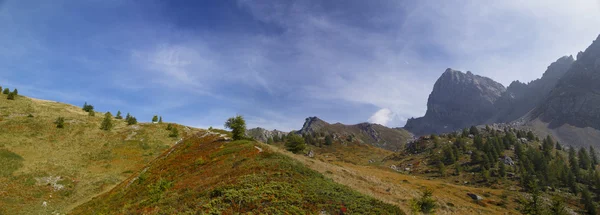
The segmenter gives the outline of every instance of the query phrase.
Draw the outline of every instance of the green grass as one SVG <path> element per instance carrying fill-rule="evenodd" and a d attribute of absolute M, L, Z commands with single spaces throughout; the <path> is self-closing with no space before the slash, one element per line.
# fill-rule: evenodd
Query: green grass
<path fill-rule="evenodd" d="M 336 183 L 321 174 L 286 156 L 266 149 L 260 154 L 253 146 L 261 146 L 255 142 L 246 140 L 229 142 L 220 142 L 214 137 L 196 138 L 186 140 L 177 146 L 173 152 L 167 157 L 162 156 L 142 173 L 127 180 L 111 191 L 75 209 L 72 214 L 245 214 L 316 214 L 323 210 L 330 214 L 335 214 L 344 206 L 353 214 L 404 214 L 398 208 L 354 191 L 347 187 Z"/>
<path fill-rule="evenodd" d="M 66 213 L 72 208 L 111 188 L 128 177 L 174 144 L 176 140 L 168 137 L 169 131 L 165 130 L 166 124 L 140 124 L 129 126 L 122 120 L 113 120 L 114 128 L 110 131 L 99 130 L 103 115 L 99 113 L 92 117 L 78 107 L 61 103 L 28 98 L 23 96 L 18 96 L 15 100 L 0 99 L 0 183 L 3 187 L 0 191 L 0 214 L 48 214 L 52 212 Z M 40 178 L 49 176 L 62 178 L 57 182 L 65 187 L 60 190 L 55 190 L 46 184 L 37 182 Z M 56 128 L 55 122 L 58 117 L 65 117 L 64 128 Z M 186 130 L 183 126 L 175 125 L 180 131 L 183 136 Z M 48 201 L 48 207 L 41 207 L 44 201 Z"/>

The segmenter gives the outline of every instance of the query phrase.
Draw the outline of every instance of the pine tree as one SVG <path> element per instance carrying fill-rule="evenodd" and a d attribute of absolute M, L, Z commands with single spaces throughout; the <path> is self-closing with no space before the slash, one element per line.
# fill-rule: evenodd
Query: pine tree
<path fill-rule="evenodd" d="M 18 90 L 16 88 L 13 90 L 13 93 L 16 97 L 18 94 Z"/>
<path fill-rule="evenodd" d="M 125 121 L 129 121 L 131 117 L 131 116 L 128 112 L 125 118 Z"/>
<path fill-rule="evenodd" d="M 572 146 L 571 148 L 570 146 L 568 156 L 569 154 L 569 164 L 571 172 L 577 180 L 580 176 L 579 171 L 579 162 L 578 162 L 575 149 Z"/>
<path fill-rule="evenodd" d="M 582 191 L 582 197 L 581 202 L 584 206 L 585 210 L 586 210 L 587 214 L 592 215 L 597 215 L 598 210 L 594 204 L 594 200 L 593 200 L 591 195 L 589 191 L 585 188 Z"/>
<path fill-rule="evenodd" d="M 64 128 L 64 117 L 58 117 L 56 121 L 55 122 L 57 128 Z"/>
<path fill-rule="evenodd" d="M 15 94 L 11 92 L 10 92 L 7 97 L 8 100 L 14 100 L 15 98 Z"/>
<path fill-rule="evenodd" d="M 112 114 L 109 112 L 108 111 L 105 115 L 104 119 L 101 125 L 100 129 L 107 131 L 111 130 L 113 126 L 112 121 Z"/>
<path fill-rule="evenodd" d="M 267 140 L 267 144 L 271 145 L 272 143 L 273 145 L 273 138 L 271 137 L 270 136 Z"/>
<path fill-rule="evenodd" d="M 4 94 L 8 95 L 10 92 L 9 88 L 5 88 L 3 91 L 3 95 Z"/>
<path fill-rule="evenodd" d="M 160 116 L 158 122 L 158 123 L 162 124 L 163 123 L 162 116 Z"/>
<path fill-rule="evenodd" d="M 122 119 L 121 113 L 122 112 L 118 111 L 115 117 L 115 119 Z"/>
<path fill-rule="evenodd" d="M 546 214 L 543 205 L 543 201 L 540 197 L 540 193 L 539 189 L 535 180 L 531 180 L 529 185 L 531 193 L 531 199 L 530 201 L 526 201 L 522 209 L 523 214 L 540 215 Z"/>
<path fill-rule="evenodd" d="M 172 127 L 171 132 L 169 135 L 169 137 L 178 137 L 179 133 L 178 134 L 178 129 L 176 127 Z"/>
<path fill-rule="evenodd" d="M 565 204 L 564 199 L 558 196 L 553 196 L 552 198 L 552 202 L 550 208 L 550 214 L 555 215 L 568 215 L 569 213 L 567 212 Z"/>
<path fill-rule="evenodd" d="M 535 140 L 535 136 L 532 131 L 528 131 L 527 134 L 527 138 L 530 142 L 531 141 Z"/>
<path fill-rule="evenodd" d="M 500 161 L 499 164 L 499 174 L 501 177 L 505 177 L 506 175 L 506 166 L 503 161 Z"/>
<path fill-rule="evenodd" d="M 295 153 L 299 153 L 303 151 L 306 147 L 306 145 L 303 138 L 301 136 L 294 134 L 291 131 L 286 141 L 285 146 L 287 150 L 292 152 Z"/>
<path fill-rule="evenodd" d="M 83 110 L 86 112 L 92 112 L 94 111 L 94 107 L 91 105 L 87 104 L 87 102 L 85 102 L 82 109 Z"/>
<path fill-rule="evenodd" d="M 555 149 L 556 147 L 556 150 L 562 151 L 563 148 L 561 144 L 557 141 L 556 144 Z"/>
<path fill-rule="evenodd" d="M 594 167 L 599 164 L 600 164 L 599 161 L 600 163 L 598 156 L 598 155 L 595 150 L 594 147 L 590 146 L 589 149 L 589 151 L 591 159 L 592 167 L 596 168 Z"/>
<path fill-rule="evenodd" d="M 579 167 L 582 169 L 586 170 L 590 169 L 591 165 L 591 161 L 589 156 L 585 148 L 584 147 L 580 148 L 580 149 L 578 153 L 579 159 Z"/>
<path fill-rule="evenodd" d="M 276 133 L 275 133 L 272 138 L 274 143 L 280 142 L 279 141 L 279 135 Z"/>
<path fill-rule="evenodd" d="M 446 168 L 443 162 L 438 162 L 438 170 L 441 177 L 445 177 L 446 176 L 445 171 L 446 173 Z"/>
<path fill-rule="evenodd" d="M 0 92 L 2 92 L 2 88 L 3 89 L 0 85 Z"/>
<path fill-rule="evenodd" d="M 479 135 L 479 130 L 476 128 L 478 127 L 472 126 L 471 125 L 469 133 L 473 135 Z"/>
<path fill-rule="evenodd" d="M 225 123 L 224 127 L 232 129 L 232 138 L 235 140 L 240 140 L 244 138 L 245 137 L 246 125 L 244 118 L 240 114 L 235 117 L 229 118 Z"/>
<path fill-rule="evenodd" d="M 156 115 L 154 115 L 152 119 L 152 123 L 154 123 L 158 121 L 158 116 Z"/>
<path fill-rule="evenodd" d="M 326 135 L 325 138 L 325 145 L 328 145 L 329 146 L 333 144 L 333 139 L 331 135 Z"/>

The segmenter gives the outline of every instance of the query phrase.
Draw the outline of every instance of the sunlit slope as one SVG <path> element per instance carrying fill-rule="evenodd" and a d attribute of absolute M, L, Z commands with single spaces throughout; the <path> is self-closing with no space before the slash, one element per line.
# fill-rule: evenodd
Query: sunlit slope
<path fill-rule="evenodd" d="M 104 114 L 99 112 L 94 116 L 90 116 L 79 107 L 56 102 L 35 99 L 19 96 L 14 100 L 7 100 L 4 95 L 0 95 L 0 166 L 0 214 L 48 214 L 54 212 L 65 213 L 71 208 L 88 200 L 92 197 L 109 189 L 126 178 L 174 144 L 179 138 L 169 137 L 170 131 L 166 130 L 166 124 L 138 124 L 129 126 L 122 120 L 113 120 L 114 128 L 109 131 L 99 129 Z M 65 117 L 65 125 L 63 129 L 56 128 L 55 121 L 58 117 Z M 194 130 L 177 125 L 181 137 Z"/>
<path fill-rule="evenodd" d="M 75 209 L 73 214 L 215 214 L 244 214 L 250 212 L 254 214 L 317 214 L 323 211 L 329 214 L 336 214 L 344 208 L 353 214 L 404 214 L 398 208 L 358 193 L 345 186 L 338 184 L 285 155 L 273 151 L 265 145 L 251 141 L 224 141 L 222 135 L 200 132 L 199 134 L 183 141 L 151 163 L 146 169 L 131 177 L 110 191 Z"/>

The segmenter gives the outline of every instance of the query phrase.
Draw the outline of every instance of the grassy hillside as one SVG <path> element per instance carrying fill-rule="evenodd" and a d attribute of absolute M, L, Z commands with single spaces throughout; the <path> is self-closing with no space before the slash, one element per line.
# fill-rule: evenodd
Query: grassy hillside
<path fill-rule="evenodd" d="M 316 214 L 323 211 L 329 214 L 337 214 L 343 207 L 353 214 L 404 214 L 398 208 L 358 193 L 345 186 L 340 185 L 283 154 L 273 151 L 266 145 L 251 141 L 223 141 L 220 135 L 209 133 L 200 133 L 195 136 L 185 140 L 155 160 L 144 170 L 126 180 L 114 189 L 75 209 L 73 214 L 221 214 Z"/>
<path fill-rule="evenodd" d="M 151 124 L 143 123 L 129 126 L 122 120 L 113 120 L 114 127 L 110 132 L 99 129 L 104 113 L 98 113 L 94 116 L 90 116 L 78 107 L 60 103 L 19 96 L 14 100 L 7 100 L 5 95 L 0 95 L 0 167 L 0 214 L 48 214 L 54 212 L 65 213 L 71 208 L 88 200 L 112 187 L 128 177 L 175 143 L 179 139 L 169 137 L 169 131 L 165 130 L 166 124 Z M 63 129 L 56 128 L 55 121 L 58 117 L 65 117 L 65 125 Z M 189 128 L 178 126 L 181 135 L 193 132 Z"/>

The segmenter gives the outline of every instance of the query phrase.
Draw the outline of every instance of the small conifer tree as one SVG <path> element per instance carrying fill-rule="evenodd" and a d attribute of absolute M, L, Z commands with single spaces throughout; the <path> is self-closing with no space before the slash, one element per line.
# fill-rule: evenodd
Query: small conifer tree
<path fill-rule="evenodd" d="M 129 121 L 131 117 L 131 116 L 128 112 L 125 118 L 126 121 Z"/>
<path fill-rule="evenodd" d="M 101 125 L 100 129 L 107 131 L 111 130 L 113 128 L 112 119 L 112 114 L 109 112 L 108 111 L 105 115 L 104 119 Z"/>
<path fill-rule="evenodd" d="M 115 117 L 115 119 L 122 119 L 123 118 L 120 111 L 118 111 Z"/>
<path fill-rule="evenodd" d="M 267 144 L 273 144 L 273 138 L 271 137 L 270 136 L 267 140 Z"/>
<path fill-rule="evenodd" d="M 18 95 L 18 90 L 15 88 L 13 91 L 13 93 L 15 96 Z"/>
<path fill-rule="evenodd" d="M 154 115 L 152 119 L 153 124 L 154 123 L 158 121 L 158 116 L 156 115 Z"/>
<path fill-rule="evenodd" d="M 7 96 L 10 92 L 9 88 L 5 88 L 3 91 L 3 94 L 7 94 Z"/>
<path fill-rule="evenodd" d="M 87 112 L 92 112 L 94 111 L 94 107 L 91 105 L 87 104 L 87 102 L 85 102 L 82 109 L 83 110 Z"/>
<path fill-rule="evenodd" d="M 159 123 L 163 123 L 162 116 L 160 116 L 158 122 Z"/>
<path fill-rule="evenodd" d="M 57 128 L 64 128 L 64 117 L 58 117 L 56 121 L 55 122 Z"/>
<path fill-rule="evenodd" d="M 7 97 L 8 100 L 14 100 L 15 98 L 15 94 L 11 92 L 10 92 Z"/>

